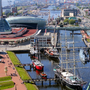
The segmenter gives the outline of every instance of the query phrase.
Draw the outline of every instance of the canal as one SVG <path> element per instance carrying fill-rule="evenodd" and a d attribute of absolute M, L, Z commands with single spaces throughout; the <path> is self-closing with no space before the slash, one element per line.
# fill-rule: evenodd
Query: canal
<path fill-rule="evenodd" d="M 90 82 L 90 69 L 89 71 L 90 65 L 90 63 L 89 62 L 85 64 L 81 64 L 83 63 L 81 62 L 79 56 L 79 52 L 80 48 L 78 49 L 76 49 L 75 52 L 75 57 L 78 61 L 76 64 L 77 67 L 89 67 L 89 68 L 83 68 L 85 69 L 80 68 L 82 69 L 77 69 L 76 72 L 84 81 L 87 81 L 87 84 L 83 86 L 83 90 L 85 90 L 85 89 L 87 86 L 88 82 Z M 54 78 L 54 73 L 53 68 L 54 68 L 58 65 L 56 64 L 60 64 L 60 61 L 57 62 L 57 61 L 50 59 L 46 57 L 42 54 L 40 54 L 40 59 L 38 60 L 42 61 L 40 62 L 44 64 L 44 71 L 47 75 L 48 78 Z M 66 88 L 60 85 L 57 85 L 55 81 L 52 81 L 50 86 L 48 81 L 45 81 L 43 85 L 43 87 L 41 83 L 42 82 L 36 82 L 37 87 L 38 85 L 39 90 L 68 90 L 68 88 Z M 66 44 L 65 39 L 66 41 L 65 36 L 65 34 L 67 38 L 67 42 L 69 42 L 73 41 L 72 36 L 71 34 L 70 36 L 71 31 L 60 30 L 60 41 L 62 44 L 62 46 L 65 46 Z M 31 63 L 32 61 L 32 60 L 29 53 L 16 53 L 17 58 L 18 57 L 22 64 L 24 64 Z M 33 70 L 32 68 L 31 71 L 29 66 L 26 66 L 25 68 L 29 74 L 33 79 L 40 78 L 41 78 L 40 75 L 41 72 L 37 70 Z M 80 35 L 74 35 L 74 40 L 75 44 L 74 42 L 75 47 L 86 47 L 82 40 L 82 36 Z M 69 53 L 68 51 L 68 59 L 73 59 L 72 54 L 72 49 Z M 66 59 L 66 56 L 65 56 L 61 59 L 64 60 Z M 76 31 L 76 33 L 80 33 L 80 31 Z M 73 67 L 73 65 L 72 65 L 73 63 L 71 63 L 70 66 Z"/>

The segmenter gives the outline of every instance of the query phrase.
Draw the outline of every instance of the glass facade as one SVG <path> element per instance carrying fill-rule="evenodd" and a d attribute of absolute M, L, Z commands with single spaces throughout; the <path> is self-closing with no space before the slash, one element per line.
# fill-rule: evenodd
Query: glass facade
<path fill-rule="evenodd" d="M 1 18 L 0 23 L 0 34 L 4 34 L 2 33 L 6 34 L 7 33 L 11 33 L 12 29 L 11 31 L 11 27 L 10 27 L 8 22 L 3 18 Z"/>

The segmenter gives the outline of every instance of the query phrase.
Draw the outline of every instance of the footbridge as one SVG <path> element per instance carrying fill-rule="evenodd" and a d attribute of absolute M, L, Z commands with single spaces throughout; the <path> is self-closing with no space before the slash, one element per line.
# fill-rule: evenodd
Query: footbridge
<path fill-rule="evenodd" d="M 77 27 L 75 26 L 71 27 L 73 26 L 69 27 L 71 26 L 67 27 L 63 27 L 57 26 L 46 26 L 46 29 L 49 30 L 55 30 L 53 29 L 57 30 L 61 30 L 74 31 L 86 30 L 90 30 L 90 27 L 85 27 L 87 26 L 82 27 L 78 26 Z"/>

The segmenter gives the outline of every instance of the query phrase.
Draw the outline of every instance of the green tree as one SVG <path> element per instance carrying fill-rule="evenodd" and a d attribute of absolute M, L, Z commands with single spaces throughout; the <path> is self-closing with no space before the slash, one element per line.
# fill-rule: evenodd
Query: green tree
<path fill-rule="evenodd" d="M 66 19 L 63 21 L 69 23 L 69 21 L 70 20 Z"/>
<path fill-rule="evenodd" d="M 86 15 L 88 15 L 88 11 L 86 11 Z"/>
<path fill-rule="evenodd" d="M 79 17 L 78 22 L 81 22 L 81 19 Z"/>
<path fill-rule="evenodd" d="M 57 19 L 56 17 L 56 21 L 58 25 L 60 21 L 61 20 L 59 16 Z"/>
<path fill-rule="evenodd" d="M 70 21 L 69 19 L 69 24 L 74 24 L 75 22 L 75 20 L 71 19 Z"/>

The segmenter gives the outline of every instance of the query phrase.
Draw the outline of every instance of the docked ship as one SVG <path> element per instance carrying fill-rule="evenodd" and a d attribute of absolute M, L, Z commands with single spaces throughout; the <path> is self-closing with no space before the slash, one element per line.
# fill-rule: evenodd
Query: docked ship
<path fill-rule="evenodd" d="M 69 72 L 64 69 L 59 67 L 59 68 L 54 69 L 55 73 L 55 78 L 59 78 L 60 81 L 62 85 L 75 90 L 82 90 L 82 86 L 87 83 L 85 82 L 80 78 L 78 77 L 80 76 L 75 76 L 73 73 Z"/>
<path fill-rule="evenodd" d="M 52 48 L 50 49 L 46 49 L 45 51 L 45 55 L 47 55 L 51 58 L 53 58 L 58 59 L 59 55 L 59 54 L 56 48 Z"/>
<path fill-rule="evenodd" d="M 33 48 L 30 49 L 30 55 L 32 56 L 36 56 L 34 55 L 38 54 L 38 50 Z"/>
<path fill-rule="evenodd" d="M 86 50 L 80 49 L 79 55 L 80 59 L 81 60 L 84 65 L 85 63 L 90 61 L 89 58 L 89 56 Z"/>
<path fill-rule="evenodd" d="M 38 70 L 43 70 L 44 66 L 39 60 L 32 60 L 33 67 Z"/>
<path fill-rule="evenodd" d="M 74 90 L 82 90 L 83 85 L 87 83 L 81 79 L 83 78 L 80 78 L 80 76 L 78 76 L 79 71 L 76 75 L 76 69 L 81 68 L 83 67 L 76 67 L 76 61 L 75 56 L 74 43 L 71 43 L 73 44 L 73 51 L 72 51 L 68 53 L 67 52 L 67 41 L 64 43 L 66 44 L 64 48 L 62 46 L 62 42 L 61 45 L 61 53 L 60 54 L 61 56 L 60 63 L 61 61 L 60 65 L 58 65 L 55 69 L 54 67 L 55 74 L 55 78 L 57 78 L 60 82 L 62 85 Z M 74 36 L 72 36 L 73 38 L 73 42 L 74 42 Z M 70 61 L 68 58 L 70 54 Z M 63 56 L 65 59 L 66 60 L 63 60 Z"/>

